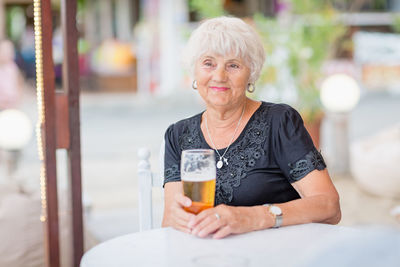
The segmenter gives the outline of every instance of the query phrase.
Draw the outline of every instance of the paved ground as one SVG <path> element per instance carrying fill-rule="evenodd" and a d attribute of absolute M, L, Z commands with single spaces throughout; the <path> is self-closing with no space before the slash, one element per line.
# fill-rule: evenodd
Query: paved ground
<path fill-rule="evenodd" d="M 182 91 L 171 97 L 165 98 L 161 97 L 153 98 L 129 94 L 83 93 L 81 103 L 82 155 L 83 188 L 85 200 L 91 204 L 92 209 L 86 220 L 89 229 L 98 240 L 104 240 L 122 234 L 138 230 L 137 205 L 137 190 L 136 175 L 138 159 L 137 154 L 137 149 L 146 145 L 152 152 L 151 164 L 157 168 L 157 154 L 164 131 L 172 122 L 196 113 L 202 109 L 198 96 L 190 91 L 186 92 Z M 363 191 L 350 176 L 342 176 L 334 175 L 333 180 L 341 196 L 343 218 L 341 224 L 346 225 L 376 223 L 399 224 L 389 214 L 391 209 L 400 204 L 400 200 L 377 197 Z M 364 96 L 350 118 L 350 140 L 356 140 L 361 137 L 370 135 L 385 127 L 400 121 L 400 96 L 377 93 Z M 34 188 L 38 188 L 39 174 L 39 163 L 37 157 L 35 138 L 33 138 L 24 152 L 20 163 L 20 167 L 15 177 Z M 31 90 L 27 90 L 22 107 L 32 119 L 36 121 L 35 93 Z M 155 189 L 154 196 L 156 225 L 159 225 L 162 212 L 162 190 Z M 59 162 L 59 183 L 61 188 L 65 188 L 66 183 L 65 174 L 65 154 L 61 150 L 57 155 Z M 3 167 L 0 161 L 0 175 L 5 175 Z"/>

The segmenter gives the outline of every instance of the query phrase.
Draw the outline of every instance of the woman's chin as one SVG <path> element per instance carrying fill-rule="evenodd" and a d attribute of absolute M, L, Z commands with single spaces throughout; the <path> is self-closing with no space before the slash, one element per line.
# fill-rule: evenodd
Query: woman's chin
<path fill-rule="evenodd" d="M 234 105 L 236 105 L 240 106 L 241 100 L 237 97 L 234 97 L 230 94 L 212 94 L 211 96 L 210 94 L 206 100 L 205 98 L 207 105 L 211 105 L 217 107 L 222 107 L 227 106 L 231 107 Z"/>
<path fill-rule="evenodd" d="M 206 104 L 217 107 L 222 107 L 231 105 L 232 101 L 229 101 L 231 100 L 227 98 L 223 98 L 215 97 L 206 102 L 208 103 Z"/>

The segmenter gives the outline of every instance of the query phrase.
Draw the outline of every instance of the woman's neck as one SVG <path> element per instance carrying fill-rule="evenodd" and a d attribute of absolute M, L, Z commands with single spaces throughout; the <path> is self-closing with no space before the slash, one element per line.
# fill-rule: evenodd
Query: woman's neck
<path fill-rule="evenodd" d="M 206 116 L 207 122 L 209 127 L 220 130 L 224 129 L 228 129 L 236 126 L 243 112 L 246 112 L 247 98 L 245 98 L 241 103 L 232 107 L 228 108 L 224 107 L 222 108 L 209 106 L 206 111 L 204 116 Z"/>
<path fill-rule="evenodd" d="M 211 147 L 218 149 L 226 148 L 233 143 L 243 130 L 252 115 L 261 104 L 261 103 L 247 98 L 242 103 L 235 105 L 235 109 L 216 109 L 208 107 L 206 112 L 202 116 L 201 128 L 206 141 Z"/>

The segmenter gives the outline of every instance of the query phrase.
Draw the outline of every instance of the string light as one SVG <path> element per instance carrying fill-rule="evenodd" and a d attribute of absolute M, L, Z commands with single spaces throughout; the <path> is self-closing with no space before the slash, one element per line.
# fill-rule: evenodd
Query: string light
<path fill-rule="evenodd" d="M 42 132 L 42 126 L 44 125 L 45 119 L 44 111 L 45 109 L 43 98 L 44 98 L 43 66 L 42 43 L 42 32 L 41 9 L 41 0 L 33 0 L 34 12 L 34 22 L 35 44 L 35 52 L 36 74 L 36 85 L 38 116 L 38 121 L 36 125 L 36 132 L 38 151 L 38 155 L 41 162 L 40 175 L 40 184 L 41 206 L 41 214 L 40 219 L 43 223 L 47 221 L 47 208 L 46 185 L 46 171 L 44 163 L 43 139 Z"/>

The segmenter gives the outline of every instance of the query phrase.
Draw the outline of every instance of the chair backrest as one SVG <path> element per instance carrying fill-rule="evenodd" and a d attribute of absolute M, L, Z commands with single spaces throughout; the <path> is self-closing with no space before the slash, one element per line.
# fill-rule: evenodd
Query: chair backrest
<path fill-rule="evenodd" d="M 137 176 L 138 178 L 138 188 L 139 220 L 139 230 L 141 231 L 148 230 L 153 228 L 153 218 L 152 213 L 153 209 L 152 198 L 152 187 L 162 187 L 163 183 L 164 149 L 164 142 L 160 146 L 159 163 L 160 168 L 159 172 L 152 172 L 149 160 L 150 156 L 150 150 L 147 148 L 140 148 L 138 151 L 138 155 L 139 159 Z"/>

